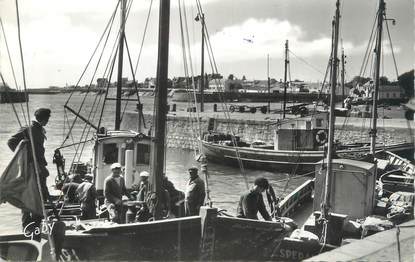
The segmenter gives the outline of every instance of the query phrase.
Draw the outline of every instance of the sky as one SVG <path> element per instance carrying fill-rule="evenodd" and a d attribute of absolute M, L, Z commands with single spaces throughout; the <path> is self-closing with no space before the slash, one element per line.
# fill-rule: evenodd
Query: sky
<path fill-rule="evenodd" d="M 268 55 L 270 78 L 283 79 L 284 73 L 284 44 L 288 39 L 290 54 L 290 69 L 289 78 L 315 82 L 323 80 L 330 53 L 331 37 L 331 24 L 335 11 L 335 0 L 201 0 L 211 44 L 219 73 L 227 77 L 230 73 L 241 79 L 243 75 L 248 79 L 266 79 L 268 70 Z M 101 45 L 83 76 L 81 76 L 117 4 L 117 0 L 26 0 L 19 2 L 19 12 L 23 55 L 26 75 L 27 88 L 44 88 L 55 86 L 95 83 L 97 77 L 102 77 L 109 60 L 109 55 L 115 42 L 115 33 L 110 36 L 100 63 L 97 63 L 103 45 Z M 342 0 L 341 5 L 340 37 L 346 58 L 346 81 L 359 74 L 375 17 L 378 0 Z M 399 75 L 413 69 L 415 48 L 414 33 L 414 0 L 391 0 L 386 2 L 386 17 L 396 19 L 396 26 L 388 23 Z M 182 15 L 186 14 L 187 26 L 183 31 L 186 44 L 190 46 L 187 56 L 189 74 L 200 75 L 201 23 L 194 20 L 197 11 L 194 0 L 181 0 Z M 145 38 L 135 79 L 140 81 L 156 75 L 158 20 L 158 1 L 154 0 L 150 13 L 149 24 Z M 134 0 L 126 24 L 126 35 L 130 56 L 134 68 L 139 55 L 147 16 L 152 0 Z M 15 0 L 0 0 L 0 14 L 19 88 L 23 86 L 18 39 Z M 185 75 L 178 0 L 171 0 L 169 59 L 169 77 Z M 15 87 L 4 36 L 1 31 L 0 36 L 0 71 L 9 85 Z M 397 77 L 387 33 L 384 33 L 382 74 L 393 80 Z M 127 55 L 124 59 L 124 76 L 133 79 Z M 117 12 L 112 32 L 116 32 L 119 22 L 119 15 Z M 211 66 L 207 60 L 205 66 L 207 73 L 212 73 Z M 363 76 L 369 76 L 370 66 L 367 71 Z M 95 67 L 98 71 L 93 79 Z M 116 69 L 112 78 L 116 80 Z"/>

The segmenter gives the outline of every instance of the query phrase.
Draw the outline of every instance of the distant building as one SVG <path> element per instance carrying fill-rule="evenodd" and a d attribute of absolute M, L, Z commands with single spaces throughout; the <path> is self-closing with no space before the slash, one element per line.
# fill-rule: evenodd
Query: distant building
<path fill-rule="evenodd" d="M 403 89 L 399 86 L 387 85 L 382 85 L 379 87 L 379 91 L 378 98 L 381 99 L 397 99 L 404 98 L 404 93 Z"/>
<path fill-rule="evenodd" d="M 108 86 L 108 80 L 105 78 L 98 78 L 97 81 L 97 87 L 100 88 L 104 88 Z"/>

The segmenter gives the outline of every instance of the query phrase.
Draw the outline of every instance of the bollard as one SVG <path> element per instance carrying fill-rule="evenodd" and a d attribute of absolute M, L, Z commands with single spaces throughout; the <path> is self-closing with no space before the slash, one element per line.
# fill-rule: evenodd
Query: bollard
<path fill-rule="evenodd" d="M 173 104 L 172 107 L 172 112 L 176 112 L 176 104 Z"/>
<path fill-rule="evenodd" d="M 213 107 L 213 111 L 216 112 L 217 112 L 217 104 L 214 104 Z"/>

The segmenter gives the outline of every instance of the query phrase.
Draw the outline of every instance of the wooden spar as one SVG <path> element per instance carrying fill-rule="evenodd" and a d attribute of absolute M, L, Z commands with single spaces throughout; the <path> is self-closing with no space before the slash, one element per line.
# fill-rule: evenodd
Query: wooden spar
<path fill-rule="evenodd" d="M 284 78 L 284 90 L 283 107 L 283 118 L 285 119 L 286 106 L 287 92 L 287 85 L 288 87 L 287 80 L 287 71 L 289 62 L 288 57 L 288 40 L 286 40 L 285 47 L 285 55 Z"/>
<path fill-rule="evenodd" d="M 120 30 L 119 44 L 118 49 L 119 47 L 118 58 L 118 71 L 117 82 L 116 99 L 115 126 L 115 130 L 119 130 L 120 129 L 121 119 L 121 100 L 122 82 L 123 60 L 123 49 L 124 45 L 125 29 L 125 22 L 126 4 L 126 0 L 122 0 L 121 2 L 120 11 L 121 15 Z"/>
<path fill-rule="evenodd" d="M 339 24 L 340 14 L 340 4 L 339 0 L 337 0 L 336 5 L 336 9 L 335 20 L 333 21 L 334 33 L 333 45 L 332 49 L 331 70 L 331 82 L 330 84 L 331 88 L 330 97 L 329 130 L 328 139 L 327 160 L 327 164 L 325 184 L 324 197 L 324 201 L 322 207 L 322 214 L 323 218 L 327 218 L 328 212 L 330 205 L 331 174 L 332 170 L 332 159 L 334 151 L 333 141 L 334 141 L 335 115 L 335 94 L 337 82 L 337 69 L 338 59 L 337 55 L 338 49 Z"/>
<path fill-rule="evenodd" d="M 271 109 L 270 106 L 271 102 L 270 89 L 270 83 L 269 68 L 269 53 L 267 56 L 267 78 L 268 94 L 268 112 L 269 114 Z"/>
<path fill-rule="evenodd" d="M 157 79 L 155 91 L 155 99 L 154 104 L 155 110 L 153 120 L 154 130 L 152 142 L 151 173 L 151 186 L 152 192 L 155 192 L 156 198 L 153 214 L 155 220 L 161 219 L 161 205 L 160 201 L 162 197 L 162 192 L 161 187 L 164 170 L 165 158 L 165 135 L 166 127 L 167 105 L 168 70 L 169 40 L 170 4 L 170 0 L 161 0 L 159 11 L 159 31 L 158 46 Z"/>
<path fill-rule="evenodd" d="M 371 138 L 371 150 L 370 152 L 374 158 L 376 150 L 377 123 L 377 103 L 379 86 L 380 78 L 380 67 L 382 40 L 383 17 L 385 10 L 385 5 L 384 0 L 379 0 L 379 6 L 377 24 L 377 38 L 375 50 L 376 54 L 375 67 L 375 74 L 374 78 L 375 82 L 374 91 L 372 97 L 373 102 L 372 111 L 372 120 L 371 129 L 369 134 Z"/>
<path fill-rule="evenodd" d="M 344 94 L 345 88 L 345 60 L 344 49 L 342 48 L 341 62 L 341 66 L 342 70 L 341 71 L 341 82 L 342 96 L 342 100 L 343 102 L 345 98 L 345 92 Z M 343 109 L 344 107 L 344 102 L 342 104 Z"/>
<path fill-rule="evenodd" d="M 202 36 L 201 45 L 201 66 L 200 85 L 200 94 L 201 98 L 200 107 L 200 112 L 204 112 L 204 90 L 205 86 L 204 71 L 204 53 L 205 29 L 205 25 L 204 14 L 202 13 L 201 12 L 200 16 L 202 28 L 202 33 L 201 31 Z M 194 102 L 197 103 L 197 101 Z"/>
<path fill-rule="evenodd" d="M 82 120 L 86 123 L 90 125 L 93 128 L 98 131 L 98 127 L 96 126 L 91 122 L 87 119 L 82 116 L 75 111 L 73 109 L 66 105 L 64 105 L 64 108 L 68 110 L 76 116 Z"/>

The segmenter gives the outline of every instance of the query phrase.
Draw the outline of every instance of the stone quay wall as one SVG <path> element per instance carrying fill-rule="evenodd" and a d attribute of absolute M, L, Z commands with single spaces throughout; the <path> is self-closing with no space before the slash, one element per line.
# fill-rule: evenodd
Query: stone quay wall
<path fill-rule="evenodd" d="M 202 113 L 199 119 L 202 133 L 207 132 L 209 125 L 215 131 L 225 133 L 233 133 L 241 137 L 242 140 L 249 142 L 260 140 L 265 142 L 272 143 L 274 134 L 275 125 L 275 121 L 267 119 L 251 120 L 253 115 L 249 114 L 241 114 L 243 117 L 235 115 L 235 118 L 230 119 Z M 197 140 L 196 142 L 198 124 L 195 118 L 189 118 L 186 113 L 178 114 L 169 114 L 167 118 L 167 146 L 172 148 L 193 149 L 197 147 Z M 336 122 L 335 139 L 343 143 L 366 142 L 370 142 L 369 131 L 370 119 L 360 118 L 347 118 L 337 117 Z M 380 119 L 378 122 L 378 134 L 377 139 L 380 143 L 391 144 L 399 142 L 404 140 L 410 142 L 414 140 L 414 122 L 409 122 L 403 119 Z M 138 130 L 138 116 L 137 112 L 126 112 L 123 119 L 122 125 L 122 129 L 134 130 Z M 147 131 L 151 127 L 152 115 L 150 112 L 144 112 L 144 118 Z"/>

